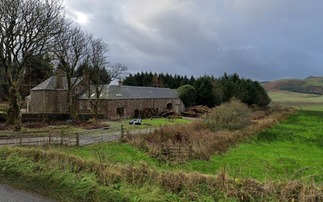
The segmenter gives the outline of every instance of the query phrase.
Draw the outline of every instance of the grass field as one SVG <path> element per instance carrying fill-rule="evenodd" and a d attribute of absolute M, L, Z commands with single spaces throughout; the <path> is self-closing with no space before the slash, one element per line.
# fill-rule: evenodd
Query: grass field
<path fill-rule="evenodd" d="M 232 149 L 228 152 L 222 155 L 214 155 L 210 162 L 197 161 L 193 161 L 185 165 L 186 169 L 193 170 L 197 170 L 204 173 L 212 173 L 216 170 L 223 168 L 227 169 L 232 176 L 236 175 L 240 178 L 252 178 L 260 180 L 306 180 L 322 183 L 323 177 L 323 161 L 323 112 L 301 111 L 279 124 L 258 134 L 252 139 Z"/>
<path fill-rule="evenodd" d="M 141 125 L 130 125 L 129 122 L 132 119 L 127 119 L 119 121 L 111 121 L 105 122 L 110 125 L 109 130 L 112 131 L 116 131 L 120 130 L 121 125 L 124 125 L 125 129 L 132 130 L 142 129 L 149 128 L 153 128 L 158 127 L 164 125 L 183 124 L 192 122 L 192 120 L 191 119 L 181 118 L 175 119 L 170 121 L 165 118 L 155 118 L 151 119 L 142 119 L 142 121 Z"/>
<path fill-rule="evenodd" d="M 299 111 L 280 123 L 257 134 L 244 142 L 231 148 L 228 152 L 221 154 L 214 154 L 209 161 L 205 160 L 191 160 L 183 164 L 165 163 L 157 161 L 146 153 L 126 143 L 107 143 L 82 147 L 51 147 L 39 150 L 35 150 L 27 148 L 8 149 L 0 148 L 0 182 L 12 183 L 16 186 L 27 187 L 24 185 L 32 184 L 32 189 L 39 190 L 43 186 L 48 187 L 40 193 L 50 195 L 62 201 L 97 201 L 91 197 L 98 197 L 99 201 L 108 197 L 124 201 L 189 201 L 193 198 L 197 201 L 211 201 L 218 200 L 227 201 L 233 199 L 220 192 L 215 192 L 207 188 L 212 184 L 206 184 L 206 178 L 215 180 L 217 175 L 223 171 L 235 180 L 230 182 L 239 189 L 245 185 L 248 191 L 251 185 L 247 179 L 257 180 L 264 183 L 268 183 L 268 186 L 275 186 L 277 190 L 282 189 L 280 183 L 303 183 L 309 186 L 313 185 L 315 190 L 321 190 L 323 179 L 323 112 Z M 284 199 L 280 198 L 286 196 L 269 196 L 262 201 L 268 201 L 271 197 L 271 201 L 284 200 L 289 201 L 293 200 L 295 192 L 291 191 Z M 185 184 L 186 188 L 181 189 L 183 180 L 188 183 L 192 180 L 202 180 L 200 184 Z M 97 179 L 109 179 L 108 184 Z M 67 192 L 64 199 L 59 197 Z M 253 197 L 251 201 L 259 201 Z M 110 165 L 107 170 L 104 165 Z M 100 172 L 108 174 L 102 176 Z M 156 170 L 151 172 L 146 169 Z"/>
<path fill-rule="evenodd" d="M 295 107 L 304 110 L 319 111 L 323 111 L 323 96 L 321 95 L 311 94 L 299 93 L 287 91 L 269 91 L 268 94 L 272 100 L 272 104 L 279 104 L 285 106 Z"/>
<path fill-rule="evenodd" d="M 89 159 L 100 159 L 109 162 L 125 164 L 135 164 L 143 162 L 150 166 L 153 166 L 163 170 L 176 170 L 195 171 L 207 174 L 216 174 L 219 169 L 225 169 L 233 176 L 237 176 L 240 178 L 252 178 L 260 180 L 301 179 L 313 179 L 317 182 L 323 181 L 323 172 L 321 169 L 323 166 L 323 112 L 300 111 L 281 123 L 256 135 L 251 139 L 230 150 L 226 153 L 213 155 L 209 161 L 201 160 L 192 160 L 184 164 L 161 164 L 144 152 L 137 149 L 128 144 L 114 143 L 110 143 L 80 148 L 61 148 L 58 150 Z"/>

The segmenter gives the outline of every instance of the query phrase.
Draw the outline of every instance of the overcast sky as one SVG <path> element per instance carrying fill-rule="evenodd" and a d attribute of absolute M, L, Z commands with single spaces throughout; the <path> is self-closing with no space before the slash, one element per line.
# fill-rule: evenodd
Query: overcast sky
<path fill-rule="evenodd" d="M 311 75 L 318 76 L 323 76 L 323 0 L 317 0 L 91 0 L 64 0 L 66 14 L 79 24 L 88 32 L 98 38 L 102 38 L 109 46 L 109 60 L 113 63 L 121 63 L 129 67 L 129 72 L 147 71 L 194 76 L 206 75 L 222 76 L 224 72 L 231 74 L 235 72 L 244 77 L 262 81 L 284 78 L 304 78 Z"/>

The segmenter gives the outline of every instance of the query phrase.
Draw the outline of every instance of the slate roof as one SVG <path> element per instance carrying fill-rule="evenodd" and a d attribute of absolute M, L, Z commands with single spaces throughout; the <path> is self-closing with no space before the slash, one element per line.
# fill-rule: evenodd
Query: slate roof
<path fill-rule="evenodd" d="M 114 85 L 104 85 L 100 97 L 102 99 L 153 99 L 174 98 L 179 98 L 176 93 L 172 90 L 168 88 L 146 87 L 136 86 Z M 78 96 L 78 99 L 88 99 L 89 95 L 89 89 L 88 89 L 82 93 Z M 96 97 L 95 90 L 94 86 L 90 86 L 90 98 L 93 99 Z"/>
<path fill-rule="evenodd" d="M 57 80 L 55 76 L 53 76 L 31 89 L 32 90 L 55 90 L 56 84 L 56 80 Z M 67 90 L 67 79 L 66 77 L 62 77 L 62 80 L 63 90 Z M 71 78 L 72 84 L 75 82 L 76 78 L 76 77 Z M 83 78 L 78 78 L 78 80 L 76 84 L 80 82 L 82 79 Z"/>

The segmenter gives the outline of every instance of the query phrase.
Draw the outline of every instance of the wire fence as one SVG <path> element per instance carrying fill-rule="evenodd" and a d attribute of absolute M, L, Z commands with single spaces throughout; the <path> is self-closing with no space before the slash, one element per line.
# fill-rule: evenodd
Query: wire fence
<path fill-rule="evenodd" d="M 0 146 L 20 146 L 43 145 L 57 145 L 78 146 L 82 146 L 99 143 L 106 142 L 118 141 L 124 139 L 127 134 L 136 135 L 148 133 L 155 129 L 147 129 L 137 130 L 131 131 L 127 129 L 122 125 L 119 130 L 99 129 L 91 130 L 83 132 L 72 132 L 67 133 L 66 131 L 62 130 L 34 131 L 36 132 L 14 132 L 0 135 Z"/>

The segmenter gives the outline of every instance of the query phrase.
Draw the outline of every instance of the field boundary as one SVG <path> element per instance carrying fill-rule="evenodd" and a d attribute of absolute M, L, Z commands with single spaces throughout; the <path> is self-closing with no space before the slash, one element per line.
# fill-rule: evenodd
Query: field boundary
<path fill-rule="evenodd" d="M 102 129 L 98 129 L 89 131 L 72 133 L 67 134 L 63 131 L 59 131 L 55 130 L 51 131 L 25 132 L 18 132 L 0 136 L 0 146 L 17 146 L 48 145 L 53 145 L 78 146 L 84 146 L 94 144 L 102 143 L 104 142 L 121 141 L 128 135 L 136 135 L 150 133 L 157 128 L 152 128 L 137 130 L 127 130 L 122 126 L 119 131 L 110 131 Z"/>

